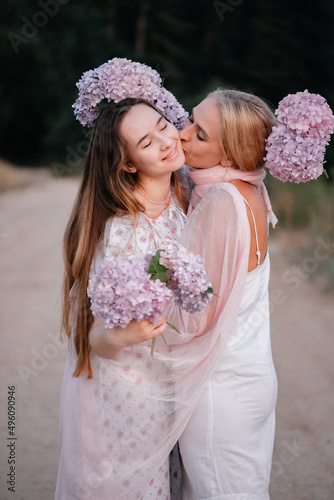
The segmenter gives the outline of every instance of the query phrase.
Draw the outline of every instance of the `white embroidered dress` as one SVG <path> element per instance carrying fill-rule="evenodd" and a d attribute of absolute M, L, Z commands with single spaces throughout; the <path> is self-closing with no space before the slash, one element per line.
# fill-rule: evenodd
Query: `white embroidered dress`
<path fill-rule="evenodd" d="M 157 368 L 161 374 L 161 364 L 154 364 L 154 358 L 148 356 L 143 360 L 143 352 L 149 350 L 147 345 L 141 344 L 123 350 L 117 361 L 100 358 L 93 353 L 91 355 L 93 378 L 88 380 L 85 375 L 75 379 L 72 375 L 75 369 L 76 357 L 72 348 L 68 355 L 63 381 L 60 411 L 60 428 L 62 447 L 55 500 L 72 500 L 91 499 L 108 500 L 161 499 L 168 500 L 170 491 L 168 454 L 164 454 L 151 470 L 151 480 L 144 479 L 141 470 L 141 461 L 147 459 L 155 443 L 150 442 L 149 429 L 154 425 L 157 434 L 163 434 L 166 424 L 164 418 L 166 402 L 158 402 L 154 399 L 148 400 L 144 393 L 154 388 Z M 98 250 L 92 272 L 106 256 L 112 255 L 130 258 L 143 258 L 150 249 L 157 247 L 168 239 L 179 237 L 186 218 L 179 206 L 173 193 L 169 205 L 157 218 L 151 219 L 142 213 L 138 215 L 135 228 L 131 216 L 115 217 L 106 223 L 104 242 Z M 122 472 L 126 467 L 127 475 Z M 143 489 L 146 480 L 147 488 Z"/>

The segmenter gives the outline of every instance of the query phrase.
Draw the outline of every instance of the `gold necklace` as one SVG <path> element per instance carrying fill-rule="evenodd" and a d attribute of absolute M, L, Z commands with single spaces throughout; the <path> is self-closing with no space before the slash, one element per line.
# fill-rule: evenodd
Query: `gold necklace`
<path fill-rule="evenodd" d="M 156 202 L 149 199 L 142 190 L 138 187 L 138 191 L 143 195 L 146 200 L 155 205 L 164 205 L 169 201 L 170 197 L 170 191 L 167 198 L 162 202 Z"/>

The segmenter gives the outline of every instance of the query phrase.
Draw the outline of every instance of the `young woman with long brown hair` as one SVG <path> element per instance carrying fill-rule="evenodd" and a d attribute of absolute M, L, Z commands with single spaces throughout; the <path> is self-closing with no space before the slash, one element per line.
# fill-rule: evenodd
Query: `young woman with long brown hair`
<path fill-rule="evenodd" d="M 156 405 L 149 402 L 140 394 L 132 393 L 136 385 L 153 383 L 138 367 L 132 384 L 127 382 L 127 390 L 121 388 L 112 394 L 108 391 L 115 387 L 125 374 L 124 367 L 108 366 L 90 350 L 89 332 L 99 329 L 101 322 L 93 318 L 87 293 L 89 277 L 105 257 L 112 254 L 130 257 L 143 258 L 149 250 L 180 234 L 185 218 L 180 188 L 175 172 L 184 164 L 184 156 L 177 130 L 156 107 L 144 100 L 127 98 L 117 103 L 112 103 L 100 112 L 92 132 L 82 181 L 64 238 L 64 253 L 65 269 L 63 320 L 64 328 L 70 340 L 70 348 L 63 382 L 60 414 L 62 447 L 56 494 L 56 499 L 98 498 L 102 500 L 122 498 L 169 498 L 168 452 L 150 469 L 150 478 L 137 474 L 138 480 L 129 486 L 129 478 L 116 469 L 127 459 L 117 454 L 115 441 L 123 439 L 125 425 L 131 426 L 132 413 L 141 410 L 141 422 L 150 421 Z M 122 352 L 130 365 L 130 358 L 141 360 L 141 352 L 134 349 L 133 345 L 143 345 L 149 351 L 150 341 L 162 333 L 167 325 L 162 317 L 155 325 L 146 320 L 139 323 L 132 321 L 127 328 L 108 330 L 113 342 L 108 357 L 115 358 Z M 113 422 L 118 427 L 112 430 L 112 414 L 103 407 L 111 401 L 120 422 Z M 126 448 L 136 447 L 134 436 L 126 442 Z M 141 465 L 134 462 L 130 467 L 130 476 L 136 476 L 134 470 Z M 155 368 L 151 367 L 150 376 L 154 379 Z"/>

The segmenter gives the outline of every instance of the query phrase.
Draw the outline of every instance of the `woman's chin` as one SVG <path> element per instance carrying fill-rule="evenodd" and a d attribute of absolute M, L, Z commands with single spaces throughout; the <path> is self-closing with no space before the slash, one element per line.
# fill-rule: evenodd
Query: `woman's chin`
<path fill-rule="evenodd" d="M 184 156 L 185 154 L 185 162 L 184 162 L 188 167 L 197 168 L 195 167 L 194 167 L 194 163 L 189 156 L 185 152 Z"/>
<path fill-rule="evenodd" d="M 185 165 L 187 165 L 189 167 L 196 169 L 201 169 L 203 168 L 202 165 L 199 165 L 198 162 L 194 161 L 195 160 L 191 158 L 191 156 L 184 152 L 185 154 Z"/>

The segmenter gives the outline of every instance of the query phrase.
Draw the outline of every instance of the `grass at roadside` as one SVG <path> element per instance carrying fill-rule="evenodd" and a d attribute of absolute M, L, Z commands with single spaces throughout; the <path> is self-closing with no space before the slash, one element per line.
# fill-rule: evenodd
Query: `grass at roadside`
<path fill-rule="evenodd" d="M 314 272 L 310 273 L 310 279 L 315 279 L 321 283 L 324 290 L 334 290 L 334 183 L 322 176 L 316 180 L 304 184 L 282 183 L 268 174 L 265 181 L 268 189 L 274 211 L 279 220 L 278 230 L 284 230 L 291 246 L 291 261 L 305 262 L 309 259 L 313 249 L 317 247 L 320 238 L 325 249 L 327 248 L 328 258 L 318 261 Z"/>

